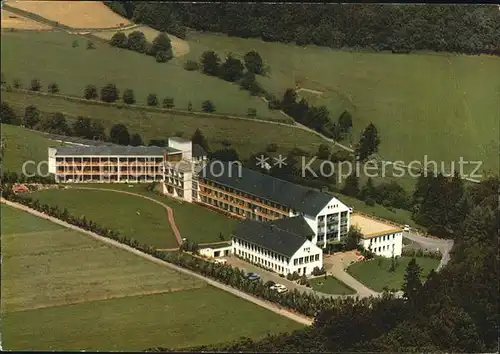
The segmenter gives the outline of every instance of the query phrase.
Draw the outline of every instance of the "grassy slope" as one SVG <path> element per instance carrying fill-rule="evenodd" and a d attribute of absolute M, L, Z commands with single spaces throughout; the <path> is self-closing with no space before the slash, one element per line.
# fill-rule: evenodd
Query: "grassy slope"
<path fill-rule="evenodd" d="M 403 284 L 405 271 L 411 257 L 400 257 L 398 260 L 398 266 L 394 272 L 390 272 L 391 259 L 389 258 L 377 257 L 376 259 L 368 261 L 359 262 L 355 263 L 347 268 L 348 273 L 373 290 L 378 292 L 383 291 L 384 287 L 388 287 L 390 289 L 400 289 Z M 430 258 L 420 257 L 416 259 L 418 264 L 423 268 L 422 275 L 422 279 L 426 279 L 425 278 L 431 269 L 435 269 L 439 265 L 439 260 Z M 379 259 L 381 263 L 379 264 Z"/>
<path fill-rule="evenodd" d="M 96 50 L 86 50 L 86 39 L 63 32 L 2 32 L 2 70 L 9 82 L 18 77 L 27 88 L 31 79 L 38 77 L 45 89 L 50 82 L 57 82 L 62 93 L 81 97 L 86 84 L 101 86 L 109 82 L 115 83 L 122 93 L 127 87 L 134 90 L 137 102 L 145 105 L 147 94 L 156 93 L 161 101 L 165 97 L 173 97 L 177 107 L 186 109 L 190 100 L 194 110 L 201 111 L 201 102 L 208 99 L 213 101 L 218 112 L 246 115 L 248 108 L 256 108 L 258 116 L 269 118 L 282 118 L 278 112 L 268 110 L 266 104 L 258 98 L 252 97 L 245 91 L 240 90 L 238 86 L 195 72 L 189 72 L 183 69 L 185 58 L 176 58 L 168 63 L 156 63 L 154 58 L 126 50 L 117 49 L 103 43 L 96 43 Z M 75 48 L 71 47 L 74 40 L 79 40 L 79 46 Z M 20 58 L 30 58 L 24 61 Z"/>
<path fill-rule="evenodd" d="M 60 146 L 62 144 L 46 139 L 41 133 L 16 126 L 1 124 L 0 130 L 2 136 L 5 140 L 4 160 L 3 169 L 9 171 L 22 172 L 22 167 L 25 162 L 27 173 L 36 173 L 36 167 L 28 161 L 33 161 L 37 164 L 42 161 L 47 161 L 48 157 L 48 148 Z M 40 164 L 40 173 L 46 173 L 48 168 L 47 164 Z"/>
<path fill-rule="evenodd" d="M 161 266 L 150 263 L 126 252 L 105 246 L 76 232 L 66 231 L 61 227 L 50 222 L 2 205 L 2 294 L 3 348 L 14 350 L 117 350 L 121 351 L 140 350 L 156 346 L 177 348 L 235 340 L 242 336 L 258 338 L 270 333 L 293 330 L 302 327 L 269 311 Z M 77 298 L 87 299 L 95 295 L 123 295 L 128 297 L 110 300 L 93 301 L 70 305 Z M 188 290 L 156 295 L 130 296 L 134 292 L 168 288 Z M 48 305 L 55 305 L 56 300 L 62 305 L 40 309 L 13 312 L 16 306 L 34 306 L 47 305 L 47 300 L 53 300 Z"/>
<path fill-rule="evenodd" d="M 216 242 L 220 240 L 220 233 L 224 235 L 225 240 L 229 240 L 229 236 L 236 225 L 237 220 L 218 213 L 196 204 L 181 202 L 175 199 L 169 197 L 156 194 L 147 190 L 145 185 L 136 184 L 132 186 L 121 184 L 94 184 L 90 185 L 84 185 L 96 188 L 102 188 L 122 190 L 139 194 L 155 199 L 169 206 L 173 209 L 174 217 L 177 225 L 182 236 L 190 240 L 200 243 Z M 112 200 L 116 195 L 121 196 L 117 193 L 103 191 L 101 195 Z"/>
<path fill-rule="evenodd" d="M 169 113 L 156 113 L 125 109 L 121 109 L 114 107 L 72 102 L 68 101 L 63 98 L 32 95 L 20 92 L 10 92 L 2 91 L 2 99 L 11 104 L 19 113 L 24 112 L 25 107 L 32 104 L 44 113 L 62 112 L 70 119 L 79 116 L 86 116 L 101 120 L 105 127 L 109 129 L 113 124 L 122 123 L 126 124 L 130 133 L 139 133 L 146 142 L 153 138 L 165 139 L 181 131 L 185 137 L 190 138 L 197 128 L 201 129 L 207 138 L 212 149 L 222 148 L 221 140 L 229 140 L 244 159 L 253 153 L 264 150 L 269 143 L 275 142 L 283 151 L 298 146 L 312 153 L 316 153 L 318 146 L 325 141 L 314 134 L 290 127 L 242 120 L 180 115 Z"/>
<path fill-rule="evenodd" d="M 423 155 L 428 155 L 429 159 L 451 161 L 463 156 L 465 160 L 484 160 L 484 168 L 498 171 L 497 153 L 500 112 L 498 108 L 500 101 L 500 58 L 489 56 L 440 55 L 432 54 L 393 55 L 388 53 L 363 53 L 336 51 L 321 47 L 311 46 L 304 48 L 299 46 L 265 42 L 254 39 L 245 39 L 205 33 L 191 34 L 190 42 L 225 53 L 230 51 L 237 54 L 243 54 L 250 50 L 258 50 L 272 70 L 272 78 L 263 78 L 262 82 L 266 88 L 281 95 L 286 88 L 294 87 L 296 79 L 300 81 L 302 87 L 326 92 L 315 103 L 327 105 L 335 120 L 344 108 L 353 110 L 355 140 L 362 129 L 370 122 L 374 122 L 381 132 L 381 155 L 391 160 L 423 160 Z M 197 56 L 196 47 L 188 56 Z"/>
<path fill-rule="evenodd" d="M 206 286 L 203 282 L 153 263 L 147 262 L 128 252 L 106 245 L 87 236 L 28 214 L 2 205 L 2 241 L 3 257 L 2 278 L 6 277 L 8 281 L 3 284 L 3 309 L 7 311 L 15 311 L 43 306 L 60 306 L 70 303 L 101 298 L 115 297 L 140 292 L 179 290 Z"/>
<path fill-rule="evenodd" d="M 135 239 L 141 243 L 149 244 L 159 248 L 171 248 L 177 246 L 175 238 L 168 222 L 167 211 L 159 205 L 145 199 L 123 194 L 109 192 L 76 190 L 50 189 L 33 193 L 33 198 L 50 205 L 56 205 L 62 208 L 66 207 L 74 215 L 85 215 L 87 219 L 95 221 L 99 224 L 118 231 L 126 237 Z"/>

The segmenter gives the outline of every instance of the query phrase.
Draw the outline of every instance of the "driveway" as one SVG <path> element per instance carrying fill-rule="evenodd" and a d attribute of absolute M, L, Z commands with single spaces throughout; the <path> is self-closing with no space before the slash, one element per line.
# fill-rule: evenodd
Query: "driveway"
<path fill-rule="evenodd" d="M 355 290 L 360 297 L 378 296 L 379 294 L 364 285 L 349 274 L 344 270 L 352 263 L 357 261 L 358 257 L 354 251 L 350 251 L 348 252 L 342 252 L 336 253 L 332 255 L 325 255 L 323 261 L 324 266 L 328 274 L 332 275 L 336 278 L 343 282 L 350 287 Z"/>
<path fill-rule="evenodd" d="M 403 232 L 403 237 L 415 242 L 423 248 L 430 251 L 434 251 L 439 250 L 443 256 L 436 270 L 440 270 L 444 266 L 447 264 L 450 258 L 449 252 L 450 252 L 454 244 L 453 240 L 433 238 L 425 237 L 413 230 Z"/>

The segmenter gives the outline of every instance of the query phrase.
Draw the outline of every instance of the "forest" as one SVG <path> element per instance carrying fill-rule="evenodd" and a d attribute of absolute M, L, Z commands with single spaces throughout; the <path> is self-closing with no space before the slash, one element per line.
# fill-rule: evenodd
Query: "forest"
<path fill-rule="evenodd" d="M 498 7 L 493 5 L 424 5 L 360 4 L 274 4 L 244 3 L 176 3 L 117 1 L 107 1 L 107 5 L 116 12 L 138 23 L 143 23 L 161 31 L 165 31 L 184 38 L 188 28 L 200 31 L 217 32 L 244 38 L 261 38 L 265 41 L 295 43 L 302 46 L 312 44 L 334 48 L 347 48 L 377 51 L 392 51 L 396 53 L 406 53 L 417 50 L 474 54 L 500 54 L 500 19 Z"/>

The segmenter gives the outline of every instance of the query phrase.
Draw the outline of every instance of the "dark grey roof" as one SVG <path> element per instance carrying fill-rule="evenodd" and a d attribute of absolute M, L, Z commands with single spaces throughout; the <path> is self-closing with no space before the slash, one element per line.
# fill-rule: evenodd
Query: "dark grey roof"
<path fill-rule="evenodd" d="M 209 163 L 200 173 L 200 176 L 207 180 L 221 184 L 272 202 L 288 207 L 298 212 L 301 212 L 307 215 L 317 215 L 330 201 L 334 196 L 314 189 L 302 186 L 286 181 L 239 166 L 235 163 L 222 162 L 218 161 Z"/>
<path fill-rule="evenodd" d="M 233 233 L 235 237 L 285 256 L 290 257 L 294 255 L 303 245 L 306 240 L 305 238 L 298 235 L 278 228 L 269 223 L 264 223 L 247 219 L 239 222 Z"/>
<path fill-rule="evenodd" d="M 198 158 L 200 157 L 207 156 L 207 154 L 203 147 L 198 144 L 193 144 L 192 147 L 192 156 Z"/>
<path fill-rule="evenodd" d="M 93 140 L 76 137 L 72 137 L 61 135 L 55 134 L 45 133 L 46 137 L 51 140 L 56 140 L 71 144 L 79 144 L 91 146 L 114 146 L 117 145 L 110 142 L 108 142 L 97 140 Z"/>
<path fill-rule="evenodd" d="M 310 238 L 315 235 L 313 231 L 302 216 L 294 216 L 296 217 L 291 217 L 274 220 L 267 223 L 273 225 L 280 229 L 288 232 L 293 233 L 304 238 Z"/>
<path fill-rule="evenodd" d="M 163 152 L 177 152 L 178 150 L 166 147 L 146 146 L 124 146 L 115 145 L 111 146 L 66 146 L 57 148 L 56 156 L 128 156 L 163 156 Z"/>

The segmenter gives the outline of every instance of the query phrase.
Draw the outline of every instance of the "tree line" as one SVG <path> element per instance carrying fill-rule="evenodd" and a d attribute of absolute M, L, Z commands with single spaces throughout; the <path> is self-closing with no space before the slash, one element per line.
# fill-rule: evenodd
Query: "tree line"
<path fill-rule="evenodd" d="M 119 31 L 113 35 L 109 43 L 112 46 L 133 51 L 155 57 L 157 62 L 167 62 L 173 58 L 173 54 L 171 41 L 167 34 L 163 32 L 159 33 L 152 43 L 148 42 L 143 32 L 139 31 L 134 31 L 127 35 L 123 32 Z"/>
<path fill-rule="evenodd" d="M 242 38 L 261 38 L 265 41 L 291 43 L 303 46 L 310 44 L 335 48 L 367 49 L 377 51 L 392 51 L 396 53 L 408 53 L 412 51 L 424 50 L 478 54 L 484 53 L 500 55 L 500 23 L 497 6 L 487 5 L 468 5 L 446 4 L 422 6 L 418 5 L 370 4 L 267 4 L 247 3 L 243 4 L 229 3 L 220 4 L 200 3 L 172 3 L 117 1 L 107 1 L 107 5 L 124 16 L 137 22 L 146 24 L 161 31 L 169 31 L 187 27 L 200 31 L 218 32 Z"/>
<path fill-rule="evenodd" d="M 500 221 L 498 210 L 498 196 L 491 189 L 500 185 L 498 177 L 472 186 L 466 192 L 471 202 L 471 207 L 460 223 L 450 262 L 438 272 L 431 271 L 424 282 L 420 281 L 422 269 L 413 258 L 407 266 L 403 288 L 404 296 L 399 299 L 384 297 L 366 307 L 360 302 L 348 302 L 320 311 L 317 315 L 313 326 L 290 333 L 273 335 L 257 340 L 244 338 L 227 343 L 186 348 L 190 352 L 397 352 L 494 352 L 498 349 L 499 311 L 498 274 L 499 256 L 497 250 L 497 232 Z M 151 351 L 168 351 L 168 348 L 150 348 Z"/>

